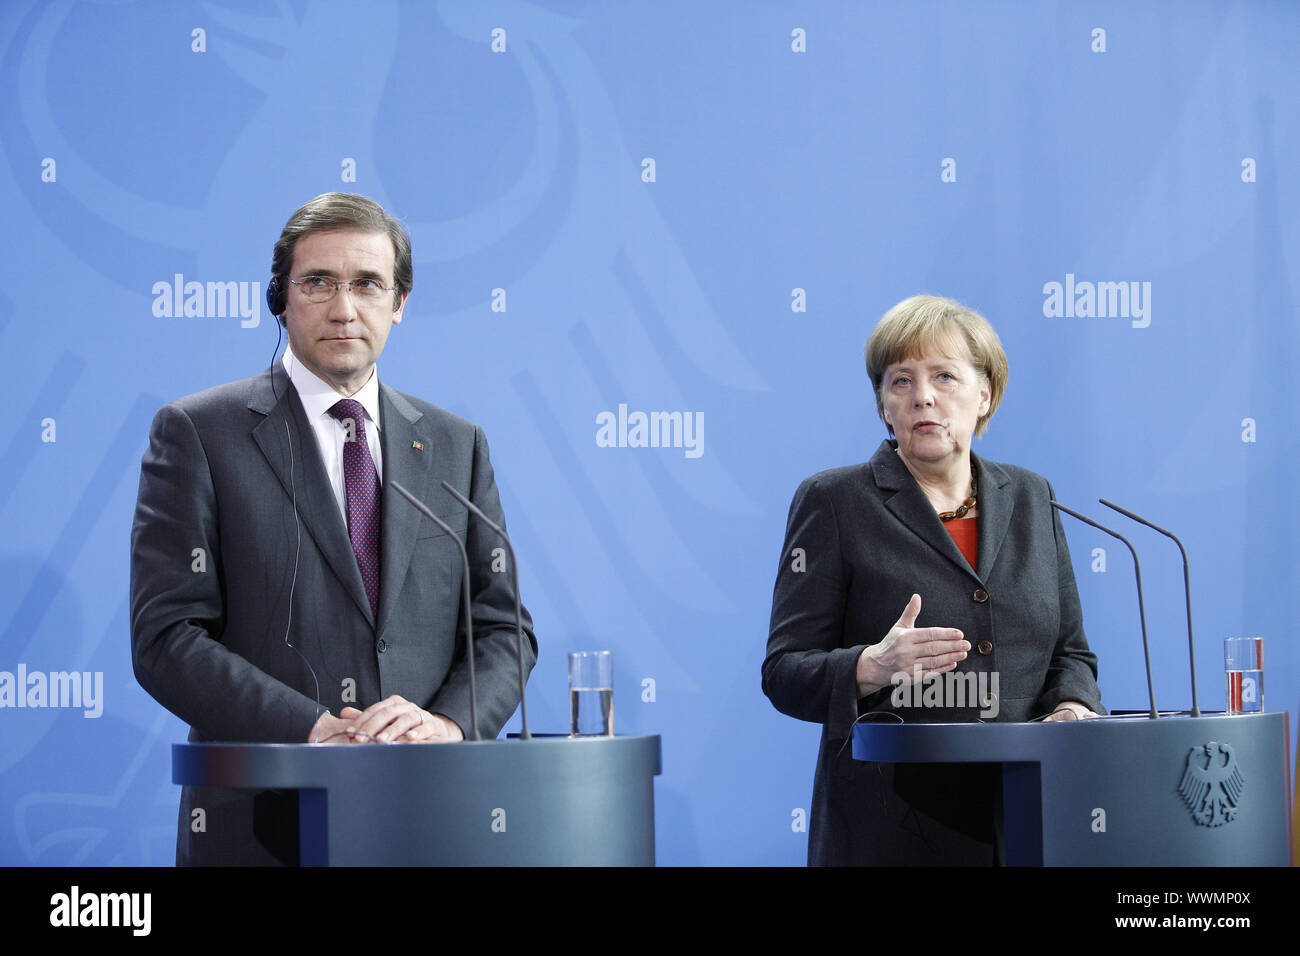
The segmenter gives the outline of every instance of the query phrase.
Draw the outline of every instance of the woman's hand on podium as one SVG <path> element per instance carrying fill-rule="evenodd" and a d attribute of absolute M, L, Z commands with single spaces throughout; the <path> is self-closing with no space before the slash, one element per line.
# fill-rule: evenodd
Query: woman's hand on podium
<path fill-rule="evenodd" d="M 1101 716 L 1092 711 L 1085 705 L 1076 701 L 1062 701 L 1051 714 L 1044 718 L 1044 722 L 1068 720 L 1079 720 Z"/>

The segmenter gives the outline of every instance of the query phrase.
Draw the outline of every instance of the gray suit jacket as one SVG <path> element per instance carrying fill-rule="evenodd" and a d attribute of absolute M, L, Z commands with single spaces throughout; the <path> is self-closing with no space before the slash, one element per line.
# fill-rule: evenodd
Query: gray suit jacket
<path fill-rule="evenodd" d="M 191 726 L 191 741 L 303 742 L 323 708 L 366 707 L 395 693 L 454 720 L 470 733 L 467 661 L 461 627 L 462 563 L 454 541 L 390 488 L 395 480 L 422 500 L 464 539 L 469 553 L 480 730 L 493 738 L 519 703 L 513 595 L 508 573 L 492 572 L 492 552 L 501 542 L 439 486 L 445 479 L 501 524 L 504 520 L 482 429 L 428 403 L 380 384 L 380 417 L 384 470 L 379 611 L 372 615 L 348 534 L 301 403 L 281 364 L 259 375 L 180 399 L 157 412 L 142 466 L 131 553 L 132 646 L 135 674 L 146 691 Z M 187 789 L 182 796 L 178 835 L 178 863 L 259 863 L 292 857 L 295 833 L 262 835 L 263 829 L 293 829 L 293 806 L 236 792 Z M 537 649 L 526 612 L 524 619 L 532 667 Z M 197 832 L 190 811 L 203 808 L 205 827 Z"/>
<path fill-rule="evenodd" d="M 973 647 L 957 672 L 998 675 L 997 721 L 1024 721 L 1047 713 L 1063 700 L 1078 700 L 1101 713 L 1095 657 L 1088 648 L 1069 553 L 1048 482 L 1030 471 L 974 457 L 979 475 L 978 561 L 972 570 L 890 442 L 886 440 L 868 463 L 824 472 L 803 482 L 794 497 L 774 593 L 768 652 L 763 667 L 763 689 L 782 713 L 824 725 L 815 784 L 809 844 L 810 863 L 986 863 L 992 860 L 992 819 L 997 779 L 980 770 L 905 769 L 854 762 L 846 741 L 859 714 L 893 709 L 905 721 L 978 720 L 979 704 L 933 708 L 893 707 L 891 687 L 859 701 L 855 665 L 864 647 L 880 641 L 898 620 L 913 592 L 922 596 L 918 626 L 959 627 Z"/>

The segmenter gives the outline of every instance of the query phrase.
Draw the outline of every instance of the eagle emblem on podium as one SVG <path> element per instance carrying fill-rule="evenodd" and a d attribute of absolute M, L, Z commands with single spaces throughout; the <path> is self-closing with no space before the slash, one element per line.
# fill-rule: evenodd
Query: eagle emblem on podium
<path fill-rule="evenodd" d="M 1178 790 L 1195 822 L 1203 826 L 1215 827 L 1231 821 L 1235 818 L 1245 782 L 1236 761 L 1233 749 L 1229 744 L 1212 742 L 1190 748 L 1186 760 L 1186 765 Z"/>

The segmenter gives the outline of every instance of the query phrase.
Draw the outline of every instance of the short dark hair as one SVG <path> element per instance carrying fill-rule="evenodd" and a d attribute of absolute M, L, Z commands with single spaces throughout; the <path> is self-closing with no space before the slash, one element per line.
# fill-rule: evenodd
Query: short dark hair
<path fill-rule="evenodd" d="M 385 232 L 394 246 L 395 310 L 400 304 L 402 299 L 413 288 L 413 271 L 410 238 L 403 225 L 373 200 L 357 194 L 331 192 L 317 196 L 297 209 L 288 219 L 274 248 L 271 268 L 272 274 L 286 280 L 292 267 L 296 244 L 301 237 L 310 233 L 340 230 L 357 230 L 367 232 Z"/>

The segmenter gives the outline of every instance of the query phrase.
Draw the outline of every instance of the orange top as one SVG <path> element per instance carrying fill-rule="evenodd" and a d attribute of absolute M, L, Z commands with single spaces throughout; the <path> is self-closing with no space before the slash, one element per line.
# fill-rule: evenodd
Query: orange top
<path fill-rule="evenodd" d="M 972 568 L 976 569 L 978 549 L 978 517 L 968 517 L 944 522 L 945 527 Z"/>

